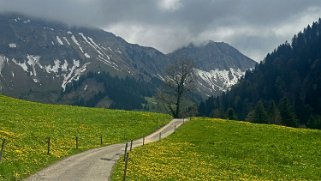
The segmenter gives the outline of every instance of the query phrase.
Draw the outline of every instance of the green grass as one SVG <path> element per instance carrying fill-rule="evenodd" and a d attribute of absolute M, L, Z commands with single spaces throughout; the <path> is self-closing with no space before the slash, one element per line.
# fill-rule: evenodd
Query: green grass
<path fill-rule="evenodd" d="M 127 175 L 130 180 L 321 180 L 321 131 L 317 130 L 301 129 L 289 128 L 275 125 L 253 124 L 245 122 L 229 121 L 217 119 L 203 118 L 193 118 L 193 120 L 187 123 L 171 136 L 159 142 L 150 144 L 134 149 L 129 155 L 128 171 Z M 121 180 L 122 178 L 124 164 L 121 158 L 116 166 L 112 180 Z"/>
<path fill-rule="evenodd" d="M 24 178 L 29 175 L 37 171 L 51 163 L 69 155 L 92 148 L 100 147 L 100 136 L 103 136 L 104 145 L 121 142 L 127 140 L 139 138 L 152 132 L 170 121 L 170 116 L 162 114 L 101 109 L 69 106 L 57 105 L 51 105 L 36 103 L 0 96 L 0 139 L 7 139 L 3 159 L 0 163 L 0 180 L 12 180 Z M 47 156 L 47 137 L 51 136 L 51 154 Z M 75 136 L 79 136 L 79 149 L 75 150 Z"/>

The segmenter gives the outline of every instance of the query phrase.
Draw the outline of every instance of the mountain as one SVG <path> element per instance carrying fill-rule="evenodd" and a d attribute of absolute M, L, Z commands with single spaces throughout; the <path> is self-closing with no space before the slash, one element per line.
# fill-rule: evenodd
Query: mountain
<path fill-rule="evenodd" d="M 206 45 L 185 47 L 167 55 L 153 48 L 128 43 L 123 39 L 113 34 L 96 28 L 74 27 L 65 25 L 58 22 L 52 22 L 42 19 L 12 13 L 10 14 L 0 14 L 0 92 L 6 95 L 36 101 L 54 103 L 72 104 L 88 106 L 110 107 L 126 109 L 141 109 L 146 97 L 152 97 L 164 80 L 166 69 L 175 58 L 192 58 L 196 63 L 195 76 L 197 80 L 197 94 L 204 97 L 215 94 L 219 94 L 237 82 L 238 78 L 242 76 L 246 69 L 254 65 L 254 62 L 244 56 L 235 49 L 223 43 L 210 42 Z M 214 62 L 219 62 L 223 66 L 216 67 Z M 193 49 L 193 56 L 185 48 Z M 185 50 L 188 56 L 184 56 Z"/>
<path fill-rule="evenodd" d="M 196 67 L 194 71 L 196 80 L 197 88 L 197 92 L 203 95 L 207 96 L 214 95 L 218 95 L 226 91 L 240 79 L 244 75 L 246 71 L 255 67 L 256 62 L 242 54 L 236 49 L 226 43 L 222 42 L 217 42 L 209 41 L 200 45 L 190 44 L 167 55 L 173 60 L 180 59 L 187 59 L 193 61 Z"/>
<path fill-rule="evenodd" d="M 59 98 L 63 103 L 66 99 L 70 99 L 70 95 L 61 97 L 68 85 L 90 72 L 107 72 L 114 77 L 130 77 L 133 79 L 139 79 L 147 82 L 154 78 L 160 79 L 164 68 L 169 63 L 169 59 L 165 55 L 153 48 L 145 47 L 128 43 L 121 38 L 102 30 L 77 27 L 69 27 L 62 24 L 14 14 L 5 14 L 0 16 L 0 30 L 1 34 L 0 39 L 0 91 L 7 95 L 17 97 L 45 102 L 56 102 Z M 99 90 L 100 85 L 92 81 L 90 81 L 86 90 L 92 94 L 96 94 L 105 90 Z"/>
<path fill-rule="evenodd" d="M 239 83 L 232 87 L 231 91 L 217 98 L 212 97 L 200 104 L 199 109 L 201 115 L 211 115 L 221 117 L 227 117 L 255 122 L 280 124 L 288 126 L 304 126 L 321 129 L 321 48 L 321 18 L 319 20 L 306 28 L 301 32 L 294 36 L 291 44 L 287 42 L 281 45 L 271 53 L 267 55 L 263 62 L 256 66 L 254 70 L 247 72 L 244 78 L 239 81 Z"/>

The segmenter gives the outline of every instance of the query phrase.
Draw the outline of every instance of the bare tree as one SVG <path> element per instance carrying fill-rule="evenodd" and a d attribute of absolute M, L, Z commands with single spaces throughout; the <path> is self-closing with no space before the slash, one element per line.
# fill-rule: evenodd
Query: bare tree
<path fill-rule="evenodd" d="M 158 99 L 165 104 L 166 107 L 170 112 L 174 118 L 179 118 L 180 116 L 182 99 L 187 91 L 191 90 L 193 81 L 192 72 L 193 74 L 193 64 L 191 61 L 185 60 L 181 60 L 175 62 L 167 68 L 165 80 L 165 84 L 164 88 L 158 91 Z"/>

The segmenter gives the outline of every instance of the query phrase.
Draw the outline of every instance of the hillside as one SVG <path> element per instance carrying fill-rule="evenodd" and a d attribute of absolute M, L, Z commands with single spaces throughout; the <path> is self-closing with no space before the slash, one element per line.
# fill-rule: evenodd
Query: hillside
<path fill-rule="evenodd" d="M 97 28 L 75 27 L 65 25 L 61 23 L 23 15 L 6 13 L 0 15 L 0 92 L 8 96 L 46 103 L 76 104 L 85 106 L 106 107 L 128 109 L 142 109 L 142 105 L 146 104 L 145 97 L 150 97 L 156 92 L 156 88 L 163 82 L 166 68 L 175 60 L 179 58 L 192 58 L 196 65 L 194 74 L 197 79 L 197 87 L 202 87 L 195 92 L 202 97 L 220 94 L 236 83 L 241 75 L 249 68 L 253 68 L 255 62 L 246 57 L 228 44 L 211 42 L 203 46 L 193 46 L 193 53 L 187 53 L 184 48 L 167 55 L 153 48 L 128 43 L 120 37 Z M 127 82 L 139 82 L 135 90 L 127 90 Z M 126 105 L 121 99 L 120 95 L 129 98 Z M 94 74 L 103 74 L 108 76 L 89 76 Z M 209 52 L 208 57 L 203 56 L 204 51 Z M 215 63 L 225 64 L 223 69 Z M 212 86 L 213 81 L 217 86 Z M 108 79 L 110 82 L 102 81 Z"/>
<path fill-rule="evenodd" d="M 75 153 L 92 148 L 99 147 L 102 135 L 104 145 L 122 142 L 126 140 L 139 138 L 152 132 L 161 126 L 169 122 L 171 118 L 167 115 L 161 114 L 141 112 L 134 112 L 92 108 L 43 104 L 19 100 L 0 95 L 0 110 L 1 114 L 0 121 L 0 139 L 6 139 L 5 151 L 0 166 L 0 180 L 12 180 L 24 178 L 29 175 L 55 161 Z M 51 137 L 51 150 L 50 155 L 47 155 L 47 146 L 48 137 Z M 76 149 L 75 140 L 77 135 L 79 139 L 79 149 Z"/>
<path fill-rule="evenodd" d="M 316 130 L 289 128 L 281 126 L 273 125 L 254 124 L 246 122 L 228 121 L 227 120 L 203 118 L 194 118 L 176 131 L 178 132 L 159 142 L 150 144 L 134 149 L 129 155 L 127 178 L 129 180 L 321 180 L 321 155 L 319 150 L 321 150 L 321 131 Z M 123 161 L 119 160 L 113 178 L 115 180 L 122 180 L 123 170 Z"/>
<path fill-rule="evenodd" d="M 293 37 L 291 44 L 287 42 L 281 45 L 271 53 L 267 55 L 263 62 L 256 66 L 254 70 L 247 72 L 244 78 L 228 92 L 224 95 L 216 98 L 212 97 L 200 105 L 199 109 L 200 115 L 208 115 L 218 117 L 227 117 L 234 119 L 246 120 L 256 122 L 280 124 L 293 127 L 304 126 L 321 129 L 321 50 L 321 19 L 320 19 Z"/>

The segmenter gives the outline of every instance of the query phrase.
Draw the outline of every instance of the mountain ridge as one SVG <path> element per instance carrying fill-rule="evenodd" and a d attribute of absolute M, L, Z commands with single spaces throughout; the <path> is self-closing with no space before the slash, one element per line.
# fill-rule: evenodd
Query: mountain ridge
<path fill-rule="evenodd" d="M 0 45 L 0 91 L 5 94 L 10 96 L 46 102 L 56 102 L 58 99 L 64 103 L 64 92 L 68 85 L 86 75 L 90 72 L 98 73 L 103 72 L 115 77 L 140 80 L 156 85 L 166 77 L 165 71 L 174 59 L 178 59 L 180 57 L 174 57 L 177 51 L 172 52 L 170 55 L 163 53 L 152 47 L 146 47 L 135 44 L 130 44 L 120 37 L 100 29 L 80 27 L 72 27 L 56 22 L 53 23 L 45 20 L 27 17 L 22 15 L 12 14 L 7 15 L 1 14 L 0 19 L 1 28 Z M 196 65 L 195 69 L 194 76 L 198 78 L 197 84 L 201 87 L 196 93 L 204 97 L 215 94 L 219 94 L 226 90 L 240 78 L 247 71 L 241 66 L 235 65 L 233 69 L 227 66 L 223 69 L 217 71 L 213 63 L 211 66 L 200 66 Z M 101 93 L 109 97 L 105 89 L 99 88 L 95 90 L 86 84 L 79 87 L 87 87 L 87 91 L 94 91 L 92 98 Z M 91 79 L 90 84 L 100 87 L 105 87 L 100 83 Z M 246 57 L 239 52 L 235 48 L 229 47 L 240 56 Z M 221 89 L 216 89 L 211 85 L 213 82 L 218 84 Z M 207 71 L 200 76 L 200 71 L 204 71 L 205 67 Z M 205 60 L 195 58 L 196 62 Z M 206 61 L 210 62 L 211 57 L 207 57 Z M 83 98 L 75 97 L 77 100 Z M 248 62 L 252 62 L 248 57 Z M 215 43 L 210 46 L 214 47 Z M 200 50 L 195 47 L 196 51 Z M 234 76 L 233 72 L 237 72 Z M 139 95 L 143 97 L 146 95 Z"/>
<path fill-rule="evenodd" d="M 172 60 L 179 59 L 185 59 L 192 60 L 195 65 L 195 79 L 198 85 L 199 85 L 196 89 L 197 92 L 205 94 L 206 95 L 202 97 L 208 97 L 212 95 L 216 96 L 230 89 L 230 87 L 236 83 L 241 77 L 245 75 L 245 72 L 255 66 L 256 62 L 242 54 L 236 49 L 228 44 L 223 42 L 215 42 L 210 40 L 198 45 L 191 43 L 186 46 L 176 50 L 168 55 Z"/>

